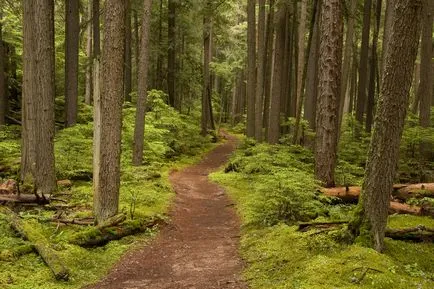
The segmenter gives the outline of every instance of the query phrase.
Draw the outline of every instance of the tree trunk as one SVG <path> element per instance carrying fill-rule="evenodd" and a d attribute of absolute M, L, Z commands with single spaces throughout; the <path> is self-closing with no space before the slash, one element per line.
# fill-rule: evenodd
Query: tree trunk
<path fill-rule="evenodd" d="M 304 117 L 309 123 L 310 128 L 315 131 L 316 125 L 316 109 L 317 105 L 318 83 L 318 68 L 319 46 L 320 42 L 319 35 L 319 30 L 321 25 L 321 21 L 320 17 L 321 15 L 321 11 L 322 1 L 318 1 L 316 5 L 317 5 L 318 9 L 316 11 L 315 22 L 313 27 L 312 36 L 312 41 L 309 53 L 308 59 L 308 63 L 306 79 L 306 98 L 304 106 Z"/>
<path fill-rule="evenodd" d="M 258 64 L 256 85 L 255 114 L 255 137 L 256 141 L 261 142 L 263 138 L 263 101 L 264 91 L 265 69 L 266 44 L 265 39 L 265 20 L 266 16 L 265 5 L 265 0 L 259 0 L 258 32 Z"/>
<path fill-rule="evenodd" d="M 5 124 L 6 122 L 6 113 L 8 104 L 8 100 L 6 92 L 5 69 L 5 61 L 6 55 L 3 43 L 2 32 L 2 16 L 3 12 L 1 7 L 0 9 L 0 126 Z"/>
<path fill-rule="evenodd" d="M 382 60 L 381 71 L 380 75 L 383 76 L 385 64 L 386 63 L 385 58 L 386 53 L 387 55 L 388 46 L 390 39 L 392 27 L 392 23 L 394 16 L 394 9 L 395 1 L 397 0 L 386 0 L 386 8 L 384 24 L 383 40 L 382 49 Z"/>
<path fill-rule="evenodd" d="M 342 7 L 340 0 L 332 0 L 328 1 L 323 1 L 322 9 L 320 41 L 319 74 L 319 96 L 318 100 L 316 126 L 317 130 L 316 137 L 315 160 L 315 175 L 317 179 L 323 182 L 326 187 L 334 186 L 334 172 L 336 163 L 336 159 L 338 135 L 338 116 L 341 79 L 342 59 L 343 37 Z"/>
<path fill-rule="evenodd" d="M 144 137 L 145 119 L 147 95 L 148 80 L 147 79 L 149 63 L 149 39 L 151 16 L 152 0 L 145 0 L 143 6 L 142 27 L 141 34 L 140 51 L 138 73 L 138 94 L 135 123 L 133 151 L 133 165 L 137 166 L 142 164 L 143 160 Z"/>
<path fill-rule="evenodd" d="M 175 0 L 168 0 L 168 43 L 169 47 L 168 48 L 168 74 L 167 79 L 168 87 L 169 105 L 175 108 L 175 102 L 176 96 L 175 98 L 176 68 L 176 4 Z"/>
<path fill-rule="evenodd" d="M 93 61 L 92 66 L 93 64 L 92 72 L 93 70 L 93 98 L 96 99 L 100 97 L 100 55 L 101 51 L 100 38 L 100 0 L 92 0 L 92 6 L 93 21 L 92 25 L 93 29 Z"/>
<path fill-rule="evenodd" d="M 125 12 L 126 16 L 125 17 L 125 43 L 124 64 L 125 68 L 124 69 L 124 100 L 131 103 L 132 80 L 132 37 L 131 14 L 131 0 L 124 0 L 126 9 Z"/>
<path fill-rule="evenodd" d="M 247 87 L 247 137 L 255 137 L 255 109 L 256 85 L 256 33 L 256 0 L 247 0 L 247 20 L 248 24 L 247 35 L 247 46 L 248 51 L 247 53 L 248 63 L 247 74 L 248 72 Z"/>
<path fill-rule="evenodd" d="M 414 65 L 417 54 L 418 41 L 420 33 L 420 24 L 422 0 L 397 0 L 395 6 L 395 16 L 393 20 L 392 32 L 385 60 L 386 62 L 382 85 L 367 164 L 361 199 L 359 203 L 360 217 L 352 226 L 353 232 L 366 238 L 377 251 L 382 251 L 384 247 L 384 240 L 390 196 L 397 165 L 400 143 L 409 100 L 409 95 Z"/>
<path fill-rule="evenodd" d="M 365 111 L 367 87 L 368 71 L 368 66 L 369 40 L 370 30 L 371 16 L 371 12 L 372 0 L 364 0 L 364 10 L 362 38 L 361 47 L 360 59 L 359 66 L 359 79 L 357 99 L 356 114 L 356 120 L 361 124 L 363 123 L 363 119 Z"/>
<path fill-rule="evenodd" d="M 282 85 L 284 85 L 281 81 L 282 78 L 284 57 L 286 31 L 285 27 L 286 21 L 285 17 L 287 8 L 285 4 L 280 4 L 276 13 L 275 26 L 276 35 L 275 39 L 274 62 L 273 74 L 272 91 L 270 101 L 268 132 L 267 140 L 269 144 L 274 144 L 278 143 L 280 135 L 280 120 L 281 98 Z"/>
<path fill-rule="evenodd" d="M 93 175 L 94 187 L 94 212 L 98 224 L 117 214 L 118 210 L 120 179 L 120 164 L 121 142 L 123 91 L 124 62 L 125 20 L 125 10 L 126 4 L 124 1 L 110 0 L 106 0 L 105 5 L 110 8 L 104 12 L 104 31 L 101 78 L 101 94 L 97 102 L 95 100 L 95 118 L 94 171 Z"/>
<path fill-rule="evenodd" d="M 377 58 L 378 52 L 377 50 L 381 16 L 382 0 L 376 0 L 374 5 L 375 9 L 376 23 L 375 21 L 374 31 L 372 39 L 371 58 L 370 67 L 369 72 L 370 70 L 369 85 L 368 98 L 366 114 L 366 132 L 371 133 L 372 126 L 374 113 L 375 103 L 376 85 L 379 86 L 379 83 L 376 84 L 376 80 L 377 71 L 378 63 Z"/>
<path fill-rule="evenodd" d="M 86 54 L 87 58 L 86 73 L 85 80 L 86 78 L 85 87 L 85 102 L 88 106 L 92 104 L 93 94 L 93 79 L 92 75 L 93 53 L 93 31 L 92 12 L 92 8 L 93 2 L 89 1 L 87 9 L 87 19 L 88 21 L 86 35 L 87 38 L 86 43 Z"/>
<path fill-rule="evenodd" d="M 273 51 L 274 29 L 274 13 L 275 9 L 274 5 L 275 1 L 273 0 L 269 0 L 269 11 L 267 19 L 266 40 L 266 52 L 265 67 L 264 98 L 263 121 L 263 126 L 265 129 L 265 136 L 269 136 L 268 135 L 269 113 L 271 93 L 272 82 L 273 62 Z"/>
<path fill-rule="evenodd" d="M 65 116 L 66 114 L 65 123 L 65 127 L 70 127 L 75 125 L 77 121 L 78 107 L 78 75 L 79 53 L 79 35 L 80 31 L 79 16 L 79 0 L 67 0 L 65 5 L 66 23 L 65 36 L 66 34 L 65 49 Z"/>
<path fill-rule="evenodd" d="M 211 1 L 206 1 L 204 10 L 203 27 L 203 77 L 203 81 L 202 102 L 201 107 L 202 111 L 201 118 L 201 133 L 203 136 L 207 135 L 209 126 L 210 115 L 209 105 L 210 105 L 209 101 L 211 93 L 210 73 L 210 69 L 209 67 L 211 59 L 211 27 L 212 23 L 211 16 Z"/>
<path fill-rule="evenodd" d="M 156 88 L 160 90 L 163 90 L 163 59 L 162 54 L 161 52 L 157 52 L 157 81 Z M 163 47 L 162 30 L 163 32 L 162 24 L 163 26 L 163 0 L 160 0 L 159 7 L 159 16 L 158 37 L 158 47 Z"/>
<path fill-rule="evenodd" d="M 134 84 L 134 88 L 137 92 L 138 90 L 138 78 L 139 78 L 138 74 L 140 63 L 140 46 L 139 25 L 138 12 L 136 8 L 133 13 L 134 33 L 134 44 L 135 64 L 135 69 L 134 71 L 135 75 Z"/>
<path fill-rule="evenodd" d="M 420 102 L 420 126 L 426 128 L 430 127 L 430 116 L 432 103 L 431 102 L 433 91 L 433 63 L 432 59 L 433 41 L 433 23 L 434 5 L 432 0 L 423 0 L 423 10 L 421 52 L 420 81 L 417 94 Z M 427 147 L 429 152 L 430 147 Z"/>
<path fill-rule="evenodd" d="M 339 128 L 340 130 L 344 112 L 344 105 L 346 97 L 348 85 L 351 73 L 351 66 L 352 56 L 354 41 L 355 25 L 357 0 L 350 0 L 350 4 L 347 27 L 344 54 L 342 72 L 342 78 L 340 99 L 339 106 Z"/>

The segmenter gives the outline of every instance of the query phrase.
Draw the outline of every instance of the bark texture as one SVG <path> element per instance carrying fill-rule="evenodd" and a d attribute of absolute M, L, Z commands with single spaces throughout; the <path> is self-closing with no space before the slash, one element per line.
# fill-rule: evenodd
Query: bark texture
<path fill-rule="evenodd" d="M 125 101 L 131 102 L 132 80 L 132 37 L 131 14 L 131 0 L 123 0 L 126 2 L 125 7 L 125 51 L 124 56 L 125 60 L 124 65 L 125 65 L 124 74 L 124 97 Z"/>
<path fill-rule="evenodd" d="M 133 165 L 141 165 L 143 161 L 144 135 L 146 106 L 147 97 L 148 79 L 147 79 L 149 63 L 149 39 L 151 15 L 152 0 L 145 0 L 143 4 L 142 26 L 141 33 L 139 55 L 138 78 L 138 95 L 136 113 L 134 136 L 133 153 Z"/>
<path fill-rule="evenodd" d="M 110 8 L 104 12 L 104 31 L 101 79 L 101 95 L 95 103 L 95 113 L 94 174 L 93 178 L 94 184 L 94 211 L 97 222 L 100 223 L 117 214 L 118 210 L 120 178 L 121 129 L 122 123 L 123 85 L 124 68 L 125 8 L 126 3 L 123 1 L 111 0 L 106 0 L 105 5 Z"/>
<path fill-rule="evenodd" d="M 385 68 L 381 90 L 368 159 L 360 204 L 360 212 L 361 216 L 355 232 L 367 238 L 369 244 L 379 251 L 384 250 L 384 240 L 390 196 L 397 165 L 400 143 L 409 101 L 409 93 L 415 60 L 417 55 L 418 41 L 420 33 L 420 22 L 422 6 L 422 0 L 396 0 L 395 5 L 395 16 L 393 20 L 392 32 L 385 60 Z"/>
<path fill-rule="evenodd" d="M 247 71 L 248 75 L 247 84 L 247 137 L 255 137 L 255 109 L 256 87 L 256 8 L 256 0 L 248 0 L 247 9 L 248 26 L 247 33 L 247 45 L 248 53 L 247 51 L 248 64 Z"/>
<path fill-rule="evenodd" d="M 264 90 L 265 74 L 265 60 L 266 52 L 265 29 L 265 20 L 266 16 L 265 5 L 265 0 L 259 0 L 258 30 L 258 67 L 257 72 L 255 108 L 255 139 L 259 142 L 261 142 L 263 138 L 263 115 L 262 117 L 263 109 Z"/>
<path fill-rule="evenodd" d="M 77 121 L 78 107 L 78 75 L 79 53 L 79 35 L 80 31 L 79 20 L 79 0 L 67 0 L 65 7 L 66 21 L 65 64 L 65 116 L 66 114 L 65 122 L 65 126 L 68 127 L 75 125 Z"/>
<path fill-rule="evenodd" d="M 316 178 L 323 182 L 326 187 L 334 186 L 334 171 L 336 163 L 336 158 L 338 134 L 338 115 L 340 92 L 342 59 L 343 37 L 342 6 L 340 0 L 331 0 L 322 2 L 321 33 L 319 67 L 319 92 L 317 108 L 316 129 L 317 129 L 315 155 L 315 172 Z"/>

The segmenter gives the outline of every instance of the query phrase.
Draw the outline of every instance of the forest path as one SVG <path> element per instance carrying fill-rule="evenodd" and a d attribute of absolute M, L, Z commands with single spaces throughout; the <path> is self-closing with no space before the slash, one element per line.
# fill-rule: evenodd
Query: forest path
<path fill-rule="evenodd" d="M 170 180 L 176 192 L 176 198 L 170 214 L 171 220 L 170 225 L 164 227 L 157 238 L 149 245 L 129 252 L 120 261 L 100 283 L 86 288 L 93 289 L 137 289 L 141 288 L 152 289 L 174 289 L 178 288 L 193 289 L 242 289 L 247 288 L 240 275 L 243 267 L 242 261 L 238 255 L 239 236 L 240 224 L 238 216 L 222 188 L 208 181 L 208 174 L 217 169 L 226 162 L 236 146 L 236 139 L 232 136 L 225 134 L 227 141 L 210 152 L 197 164 L 171 174 Z"/>

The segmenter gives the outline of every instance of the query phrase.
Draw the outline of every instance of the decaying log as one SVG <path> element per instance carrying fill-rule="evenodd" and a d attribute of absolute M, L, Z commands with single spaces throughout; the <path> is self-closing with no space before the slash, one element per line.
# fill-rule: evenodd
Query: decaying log
<path fill-rule="evenodd" d="M 74 219 L 70 220 L 64 219 L 53 218 L 48 220 L 51 222 L 56 223 L 69 224 L 76 225 L 89 226 L 94 224 L 94 221 L 78 220 Z"/>
<path fill-rule="evenodd" d="M 9 179 L 7 180 L 1 184 L 0 185 L 0 195 L 7 195 L 16 194 L 18 190 L 17 182 L 16 181 L 12 179 Z"/>
<path fill-rule="evenodd" d="M 124 214 L 118 214 L 97 225 L 96 228 L 100 230 L 109 227 L 113 227 L 125 221 L 126 219 L 126 215 Z"/>
<path fill-rule="evenodd" d="M 397 240 L 404 240 L 422 242 L 434 242 L 434 228 L 428 228 L 424 226 L 420 225 L 419 226 L 411 228 L 399 229 L 392 229 L 388 228 L 386 231 L 386 237 L 388 237 Z"/>
<path fill-rule="evenodd" d="M 26 244 L 26 245 L 17 246 L 13 248 L 0 251 L 0 261 L 10 261 L 20 257 L 31 253 L 35 251 L 35 250 L 34 246 L 30 244 Z"/>
<path fill-rule="evenodd" d="M 84 231 L 76 233 L 70 240 L 69 243 L 83 247 L 87 248 L 92 247 L 104 246 L 109 242 L 114 240 L 118 240 L 128 236 L 143 232 L 147 229 L 164 222 L 160 219 L 155 219 L 141 222 L 136 222 L 115 227 L 108 227 L 102 228 L 94 227 Z"/>
<path fill-rule="evenodd" d="M 306 232 L 307 231 L 311 228 L 316 228 L 314 229 L 323 228 L 328 228 L 350 223 L 347 221 L 331 221 L 329 222 L 307 222 L 299 223 L 298 231 Z"/>
<path fill-rule="evenodd" d="M 41 257 L 47 265 L 51 270 L 57 280 L 65 280 L 65 281 L 69 279 L 69 271 L 60 259 L 56 253 L 48 244 L 48 242 L 45 237 L 33 228 L 31 224 L 26 224 L 18 215 L 8 209 L 7 211 L 6 217 L 9 222 L 10 226 L 22 237 L 30 242 L 34 247 L 36 251 Z"/>
<path fill-rule="evenodd" d="M 14 203 L 27 204 L 32 203 L 36 204 L 41 205 L 49 204 L 50 203 L 49 199 L 42 196 L 42 197 L 38 195 L 34 194 L 19 194 L 21 195 L 15 194 L 12 194 L 8 195 L 0 195 L 0 203 L 4 202 L 5 203 Z"/>

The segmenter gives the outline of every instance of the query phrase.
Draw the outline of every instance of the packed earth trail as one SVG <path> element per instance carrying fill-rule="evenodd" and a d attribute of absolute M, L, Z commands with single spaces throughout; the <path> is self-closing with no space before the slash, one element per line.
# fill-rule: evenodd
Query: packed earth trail
<path fill-rule="evenodd" d="M 225 135 L 227 141 L 206 155 L 200 163 L 171 174 L 170 179 L 176 193 L 176 198 L 170 214 L 171 220 L 170 224 L 162 229 L 158 237 L 150 244 L 129 252 L 120 261 L 100 283 L 85 288 L 90 289 L 137 289 L 141 288 L 152 289 L 175 289 L 179 288 L 194 289 L 243 289 L 248 287 L 241 279 L 241 272 L 244 264 L 238 254 L 238 250 L 240 230 L 240 222 L 232 203 L 225 194 L 223 189 L 208 180 L 208 174 L 217 169 L 227 161 L 230 154 L 235 150 L 236 140 L 233 136 Z"/>

